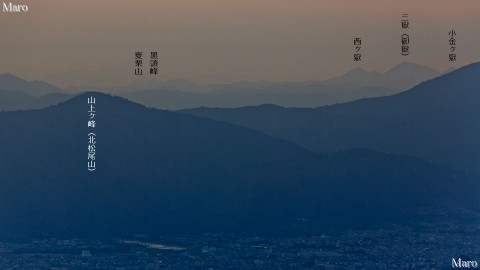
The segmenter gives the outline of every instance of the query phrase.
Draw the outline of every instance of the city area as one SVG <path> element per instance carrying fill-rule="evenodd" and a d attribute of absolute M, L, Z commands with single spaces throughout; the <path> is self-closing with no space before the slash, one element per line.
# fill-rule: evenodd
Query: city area
<path fill-rule="evenodd" d="M 153 240 L 144 235 L 134 235 L 128 238 L 109 240 L 69 239 L 45 239 L 0 243 L 0 269 L 7 270 L 19 269 L 52 270 L 101 269 L 190 269 L 194 270 L 241 269 L 399 269 L 452 269 L 452 259 L 468 261 L 480 260 L 480 226 L 479 222 L 461 223 L 453 221 L 432 223 L 423 222 L 414 226 L 393 224 L 382 229 L 366 230 L 348 230 L 308 236 L 251 236 L 228 233 L 167 236 Z"/>

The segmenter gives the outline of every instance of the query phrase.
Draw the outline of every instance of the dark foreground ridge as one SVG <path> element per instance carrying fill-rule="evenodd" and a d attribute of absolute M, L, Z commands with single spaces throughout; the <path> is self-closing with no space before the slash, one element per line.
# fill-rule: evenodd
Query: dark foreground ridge
<path fill-rule="evenodd" d="M 231 232 L 300 233 L 314 232 L 327 227 L 374 226 L 386 221 L 405 221 L 415 219 L 416 208 L 425 206 L 432 207 L 457 206 L 478 209 L 478 179 L 441 166 L 404 156 L 396 156 L 365 150 L 349 150 L 334 154 L 320 155 L 289 142 L 271 137 L 250 129 L 189 115 L 149 109 L 121 98 L 98 93 L 85 93 L 58 105 L 41 110 L 0 113 L 0 125 L 6 128 L 0 135 L 2 146 L 0 154 L 0 229 L 3 237 L 59 236 L 68 237 L 82 236 L 93 237 L 118 236 L 139 233 L 158 235 L 167 233 L 223 231 Z M 90 95 L 96 98 L 97 171 L 87 171 L 88 115 L 87 99 Z"/>

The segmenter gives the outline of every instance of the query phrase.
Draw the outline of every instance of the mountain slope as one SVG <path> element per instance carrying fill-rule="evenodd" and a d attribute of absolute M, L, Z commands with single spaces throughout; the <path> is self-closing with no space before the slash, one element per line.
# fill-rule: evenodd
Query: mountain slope
<path fill-rule="evenodd" d="M 39 81 L 27 81 L 23 79 L 17 77 L 11 74 L 0 74 L 0 89 L 11 91 L 18 91 L 34 96 L 40 97 L 48 94 L 59 93 L 64 93 L 61 89 L 57 87 L 47 83 Z"/>
<path fill-rule="evenodd" d="M 43 96 L 39 97 L 33 96 L 20 91 L 9 91 L 0 89 L 0 111 L 13 111 L 17 110 L 38 109 L 44 108 L 67 100 L 72 97 L 66 94 L 60 93 L 47 94 Z"/>
<path fill-rule="evenodd" d="M 444 163 L 462 169 L 480 172 L 480 148 L 480 73 L 480 63 L 475 63 L 456 70 L 434 79 L 420 84 L 409 90 L 392 96 L 366 99 L 348 103 L 311 109 L 289 109 L 272 106 L 251 107 L 235 109 L 211 109 L 205 108 L 182 111 L 187 113 L 233 123 L 259 130 L 272 136 L 290 140 L 318 152 L 327 152 L 358 147 L 399 154 L 414 155 L 431 161 Z"/>

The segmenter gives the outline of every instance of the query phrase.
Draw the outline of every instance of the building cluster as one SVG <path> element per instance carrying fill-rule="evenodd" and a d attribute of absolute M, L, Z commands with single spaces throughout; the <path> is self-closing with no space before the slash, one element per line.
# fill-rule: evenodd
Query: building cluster
<path fill-rule="evenodd" d="M 448 222 L 424 222 L 417 226 L 393 225 L 380 229 L 371 230 L 353 230 L 305 236 L 275 237 L 244 236 L 236 234 L 207 234 L 192 236 L 167 236 L 153 240 L 145 236 L 132 236 L 132 239 L 100 240 L 71 239 L 67 240 L 50 239 L 16 243 L 6 242 L 0 243 L 0 269 L 7 270 L 20 269 L 51 270 L 106 269 L 179 270 L 262 269 L 266 270 L 283 269 L 332 269 L 420 269 L 424 270 L 451 269 L 451 258 L 480 260 L 480 226 L 478 222 L 460 225 L 453 220 Z"/>

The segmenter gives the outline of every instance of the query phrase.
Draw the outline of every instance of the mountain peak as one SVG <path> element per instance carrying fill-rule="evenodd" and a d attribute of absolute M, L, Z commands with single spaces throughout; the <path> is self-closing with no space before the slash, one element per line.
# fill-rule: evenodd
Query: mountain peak
<path fill-rule="evenodd" d="M 396 65 L 384 73 L 387 75 L 407 73 L 415 73 L 419 72 L 433 74 L 437 75 L 441 73 L 429 67 L 417 64 L 410 62 L 405 61 L 398 64 Z"/>
<path fill-rule="evenodd" d="M 335 83 L 357 83 L 360 81 L 369 81 L 378 79 L 378 77 L 382 75 L 381 74 L 377 72 L 373 71 L 368 71 L 362 68 L 358 67 L 350 70 L 344 74 L 339 77 L 333 78 L 326 81 L 326 82 Z"/>
<path fill-rule="evenodd" d="M 5 74 L 0 74 L 0 80 L 6 80 L 13 81 L 11 80 L 19 81 L 23 81 L 27 82 L 26 81 L 10 73 L 3 73 Z"/>
<path fill-rule="evenodd" d="M 88 98 L 93 97 L 96 99 L 100 99 L 107 100 L 110 102 L 124 102 L 135 103 L 123 97 L 122 97 L 107 93 L 95 91 L 86 91 L 77 95 L 70 100 L 74 101 L 81 100 L 85 100 L 85 103 Z M 141 105 L 139 105 L 143 107 L 145 106 Z"/>
<path fill-rule="evenodd" d="M 38 97 L 53 93 L 61 93 L 64 91 L 57 87 L 41 81 L 28 81 L 24 79 L 9 73 L 0 74 L 0 89 L 11 91 L 21 92 Z"/>
<path fill-rule="evenodd" d="M 102 111 L 117 111 L 122 113 L 129 111 L 140 111 L 148 109 L 143 105 L 139 104 L 122 97 L 100 92 L 89 91 L 87 92 L 79 93 L 71 98 L 54 106 L 50 107 L 50 109 L 58 111 L 67 112 L 74 110 L 82 110 L 88 107 L 88 101 L 92 96 L 95 100 L 96 108 L 102 108 Z"/>
<path fill-rule="evenodd" d="M 343 75 L 342 76 L 342 77 L 346 76 L 350 76 L 355 75 L 355 76 L 362 75 L 369 73 L 368 71 L 362 68 L 356 67 L 358 68 L 354 68 L 350 70 Z"/>

